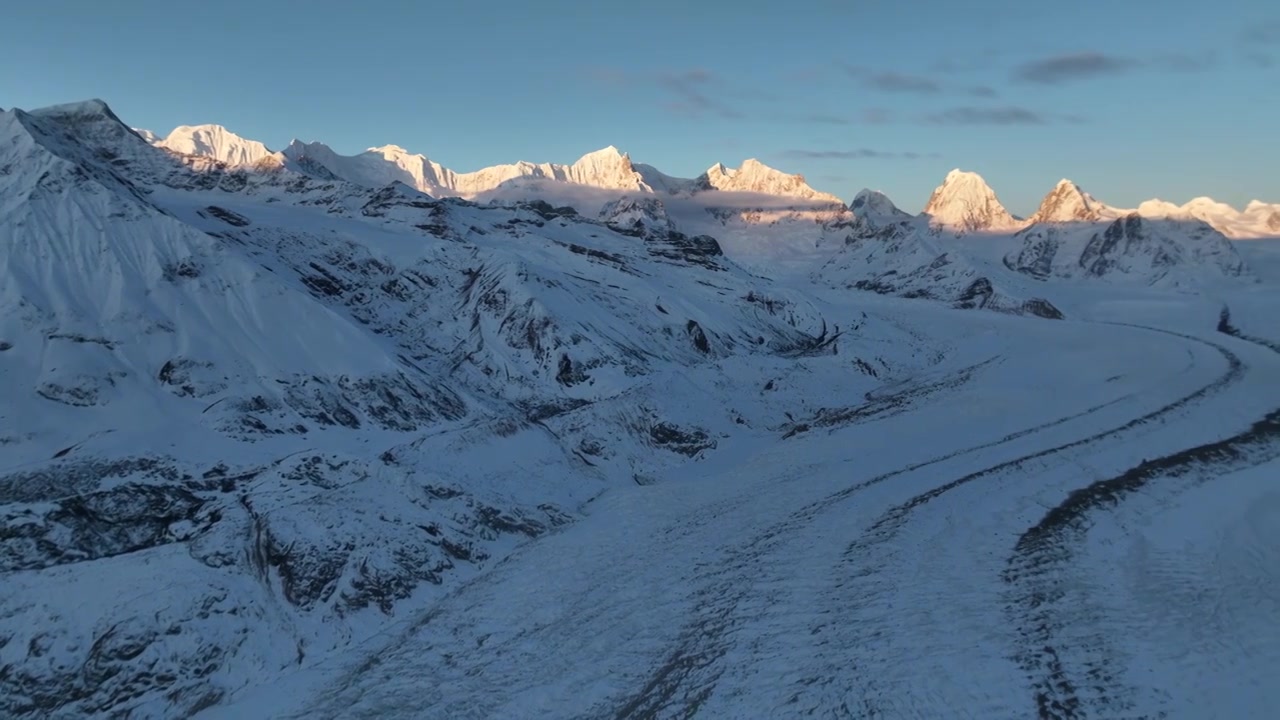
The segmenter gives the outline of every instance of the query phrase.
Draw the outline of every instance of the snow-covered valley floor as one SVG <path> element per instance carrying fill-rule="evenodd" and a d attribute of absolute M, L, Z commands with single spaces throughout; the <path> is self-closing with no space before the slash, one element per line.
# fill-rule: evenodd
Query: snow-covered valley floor
<path fill-rule="evenodd" d="M 591 504 L 583 520 L 522 547 L 499 565 L 360 646 L 246 692 L 201 717 L 335 717 L 478 718 L 512 717 L 1265 717 L 1280 699 L 1272 679 L 1280 668 L 1279 461 L 1280 353 L 1171 314 L 1163 325 L 1040 321 L 912 307 L 916 324 L 962 323 L 968 340 L 948 362 L 947 381 L 922 405 L 903 413 L 744 448 L 675 470 L 656 485 L 611 489 Z"/>

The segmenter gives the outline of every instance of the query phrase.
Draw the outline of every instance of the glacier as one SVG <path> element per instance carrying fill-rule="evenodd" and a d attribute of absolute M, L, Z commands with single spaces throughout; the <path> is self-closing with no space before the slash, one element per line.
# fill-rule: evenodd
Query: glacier
<path fill-rule="evenodd" d="M 676 179 L 609 147 L 569 165 L 523 163 L 461 175 L 390 144 L 351 158 L 299 141 L 279 153 L 216 126 L 183 126 L 164 138 L 129 126 L 100 100 L 0 115 L 0 715 L 17 718 L 1004 717 L 1269 717 L 1280 696 L 1268 678 L 1280 671 L 1280 497 L 1272 481 L 1280 467 L 1280 245 L 1263 237 L 1272 206 L 1258 201 L 1241 213 L 1209 202 L 1114 209 L 1064 179 L 1026 220 L 1013 217 L 977 173 L 953 171 L 916 216 L 869 189 L 847 204 L 757 160 Z"/>

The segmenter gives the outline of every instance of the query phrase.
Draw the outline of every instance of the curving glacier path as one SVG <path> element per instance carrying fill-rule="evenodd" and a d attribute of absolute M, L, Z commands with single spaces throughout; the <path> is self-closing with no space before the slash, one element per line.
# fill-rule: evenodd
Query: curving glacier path
<path fill-rule="evenodd" d="M 928 379 L 887 391 L 904 412 L 874 415 L 835 430 L 814 429 L 763 447 L 730 447 L 653 485 L 610 491 L 593 502 L 585 519 L 524 548 L 415 618 L 406 618 L 363 646 L 240 694 L 201 717 L 387 718 L 968 717 L 976 718 L 1268 717 L 1280 697 L 1280 447 L 1280 354 L 1265 344 L 1159 313 L 1138 313 L 1141 323 L 1036 322 L 975 313 L 945 319 L 969 324 L 969 342 Z"/>

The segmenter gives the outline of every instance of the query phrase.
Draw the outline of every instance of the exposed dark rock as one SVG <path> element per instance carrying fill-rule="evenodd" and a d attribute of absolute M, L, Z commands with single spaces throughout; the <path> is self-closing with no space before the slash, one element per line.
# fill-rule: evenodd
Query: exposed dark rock
<path fill-rule="evenodd" d="M 564 217 L 578 217 L 578 212 L 573 208 L 568 206 L 554 207 L 545 201 L 541 200 L 534 200 L 524 203 L 520 203 L 519 207 L 528 209 L 539 215 L 545 220 L 551 220 Z"/>
<path fill-rule="evenodd" d="M 204 208 L 201 212 L 202 215 L 210 216 L 215 218 L 235 227 L 246 227 L 251 224 L 250 220 L 236 213 L 221 207 L 211 205 Z M 247 183 L 247 177 L 243 180 Z"/>
<path fill-rule="evenodd" d="M 1065 318 L 1064 314 L 1054 306 L 1047 300 L 1038 298 L 1034 298 L 1023 302 L 1022 309 L 1024 313 L 1048 319 L 1055 319 L 1060 320 Z"/>
<path fill-rule="evenodd" d="M 201 267 L 193 260 L 188 258 L 182 260 L 175 264 L 166 265 L 163 270 L 163 276 L 166 281 L 174 282 L 181 278 L 191 279 L 201 276 Z"/>
<path fill-rule="evenodd" d="M 0 504 L 50 501 L 91 492 L 97 489 L 103 480 L 130 478 L 147 481 L 176 483 L 184 480 L 184 474 L 168 459 L 139 457 L 114 460 L 93 460 L 55 463 L 43 468 L 0 476 Z"/>
<path fill-rule="evenodd" d="M 661 422 L 652 426 L 649 431 L 649 438 L 653 445 L 674 452 L 691 457 L 695 456 L 704 450 L 716 448 L 717 444 L 704 430 L 696 428 L 690 429 L 684 429 L 671 423 Z"/>
<path fill-rule="evenodd" d="M 695 320 L 688 320 L 686 327 L 687 333 L 697 350 L 702 353 L 709 354 L 711 350 L 709 341 L 701 326 Z"/>
<path fill-rule="evenodd" d="M 175 532 L 174 525 L 182 521 L 195 521 L 207 501 L 178 486 L 129 483 L 109 490 L 70 497 L 55 502 L 53 508 L 48 510 L 10 509 L 0 516 L 9 515 L 0 526 L 0 572 L 41 568 L 119 555 L 182 539 L 196 529 L 190 528 Z M 218 520 L 217 513 L 204 515 L 199 524 L 202 530 Z"/>

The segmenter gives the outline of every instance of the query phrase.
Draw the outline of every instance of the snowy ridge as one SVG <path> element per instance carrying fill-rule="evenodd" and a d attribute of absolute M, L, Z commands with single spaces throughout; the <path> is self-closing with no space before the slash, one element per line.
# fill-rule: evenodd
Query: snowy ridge
<path fill-rule="evenodd" d="M 803 199 L 825 204 L 843 204 L 838 197 L 817 191 L 810 187 L 802 175 L 785 173 L 765 165 L 758 160 L 751 158 L 744 161 L 739 168 L 733 169 L 718 163 L 709 168 L 696 182 L 700 186 L 721 191 L 755 193 L 774 196 Z"/>
<path fill-rule="evenodd" d="M 1159 219 L 1196 219 L 1207 223 L 1228 237 L 1241 239 L 1280 237 L 1280 203 L 1265 203 L 1259 200 L 1252 200 L 1243 211 L 1207 197 L 1198 197 L 1181 206 L 1159 199 L 1147 201 L 1140 205 L 1137 211 L 1141 216 Z"/>
<path fill-rule="evenodd" d="M 260 142 L 245 139 L 229 131 L 222 126 L 209 124 L 197 126 L 178 126 L 165 139 L 151 143 L 179 154 L 209 157 L 232 167 L 257 165 L 275 154 Z"/>
<path fill-rule="evenodd" d="M 851 215 L 838 197 L 812 189 L 802 176 L 785 173 L 749 158 L 737 169 L 717 164 L 696 179 L 670 177 L 649 165 L 633 164 L 629 155 L 611 146 L 586 154 L 571 164 L 517 162 L 461 174 L 394 144 L 373 148 L 354 156 L 343 156 L 322 143 L 294 141 L 280 154 L 267 156 L 228 135 L 220 152 L 218 143 L 204 141 L 205 156 L 234 168 L 258 163 L 282 166 L 323 180 L 340 180 L 375 189 L 398 181 L 436 198 L 455 197 L 507 204 L 536 200 L 571 206 L 591 216 L 623 195 L 650 194 L 676 200 L 666 210 L 680 231 L 693 235 L 715 234 L 731 255 L 754 268 L 768 267 L 781 258 L 784 265 L 825 260 L 841 243 Z M 174 146 L 178 152 L 187 153 L 195 141 Z"/>
<path fill-rule="evenodd" d="M 634 169 L 628 156 L 611 146 L 585 155 L 570 165 L 540 164 L 525 162 L 491 167 L 468 173 L 456 173 L 423 156 L 394 145 L 372 148 L 358 156 L 342 156 L 320 143 L 302 143 L 296 140 L 283 152 L 287 158 L 297 163 L 302 170 L 318 167 L 337 177 L 375 188 L 397 180 L 435 197 L 456 197 L 471 198 L 494 191 L 513 181 L 545 181 L 577 184 L 601 189 L 652 192 L 640 173 Z"/>

